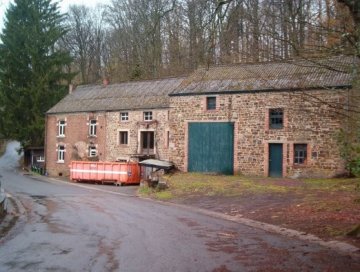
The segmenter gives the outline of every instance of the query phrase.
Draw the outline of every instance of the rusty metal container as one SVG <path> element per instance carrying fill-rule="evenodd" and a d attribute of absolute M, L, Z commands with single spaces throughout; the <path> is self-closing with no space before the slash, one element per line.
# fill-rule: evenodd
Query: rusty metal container
<path fill-rule="evenodd" d="M 140 183 L 140 167 L 137 163 L 125 162 L 127 163 L 111 162 L 100 162 L 78 161 L 72 161 L 70 165 L 70 180 L 75 181 L 92 181 L 96 182 L 107 183 L 111 182 L 117 185 L 128 184 L 133 184 Z"/>

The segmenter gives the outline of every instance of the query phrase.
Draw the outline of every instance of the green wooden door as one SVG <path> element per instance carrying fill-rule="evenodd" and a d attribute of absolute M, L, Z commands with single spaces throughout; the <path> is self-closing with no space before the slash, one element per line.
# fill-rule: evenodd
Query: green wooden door
<path fill-rule="evenodd" d="M 188 148 L 188 172 L 206 172 L 228 174 L 233 174 L 233 159 L 234 153 L 233 149 L 234 133 L 234 127 L 233 123 L 223 122 L 210 123 L 206 122 L 200 123 L 189 123 Z"/>
<path fill-rule="evenodd" d="M 272 177 L 282 177 L 282 173 L 283 149 L 283 145 L 281 144 L 269 144 L 269 176 Z"/>

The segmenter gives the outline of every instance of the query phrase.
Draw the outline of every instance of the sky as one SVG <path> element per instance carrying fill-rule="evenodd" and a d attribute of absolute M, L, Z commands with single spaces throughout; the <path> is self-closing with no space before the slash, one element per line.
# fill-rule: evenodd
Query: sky
<path fill-rule="evenodd" d="M 57 0 L 60 4 L 60 9 L 62 13 L 66 12 L 70 4 L 71 5 L 82 5 L 82 4 L 90 7 L 94 7 L 99 3 L 107 3 L 110 1 L 106 0 Z M 0 0 L 0 31 L 2 30 L 4 25 L 3 20 L 4 20 L 5 12 L 8 7 L 10 2 L 13 2 L 13 0 Z"/>

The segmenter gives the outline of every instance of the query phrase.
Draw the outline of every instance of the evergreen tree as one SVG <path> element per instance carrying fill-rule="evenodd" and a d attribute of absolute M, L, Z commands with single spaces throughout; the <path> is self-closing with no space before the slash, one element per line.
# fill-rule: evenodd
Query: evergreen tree
<path fill-rule="evenodd" d="M 0 130 L 6 137 L 20 141 L 23 147 L 43 145 L 44 138 L 45 116 L 46 111 L 65 95 L 67 85 L 72 77 L 64 68 L 72 62 L 69 53 L 61 51 L 57 45 L 58 40 L 67 32 L 62 25 L 63 16 L 59 12 L 57 3 L 53 3 L 49 0 L 16 0 L 9 7 L 6 13 L 5 26 L 3 32 L 0 36 L 1 40 L 0 47 Z"/>

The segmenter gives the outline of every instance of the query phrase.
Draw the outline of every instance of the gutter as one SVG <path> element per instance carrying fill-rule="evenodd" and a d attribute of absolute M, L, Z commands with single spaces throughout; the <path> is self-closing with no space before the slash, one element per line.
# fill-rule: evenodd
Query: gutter
<path fill-rule="evenodd" d="M 133 111 L 138 111 L 155 110 L 170 109 L 169 105 L 165 107 L 161 107 L 145 108 L 140 108 L 135 109 L 131 108 L 123 109 L 116 109 L 106 110 L 102 109 L 96 110 L 78 110 L 74 111 L 54 112 L 46 112 L 46 115 L 66 114 L 73 113 L 80 113 L 99 112 L 105 112 L 105 113 L 110 112 L 114 112 Z"/>

